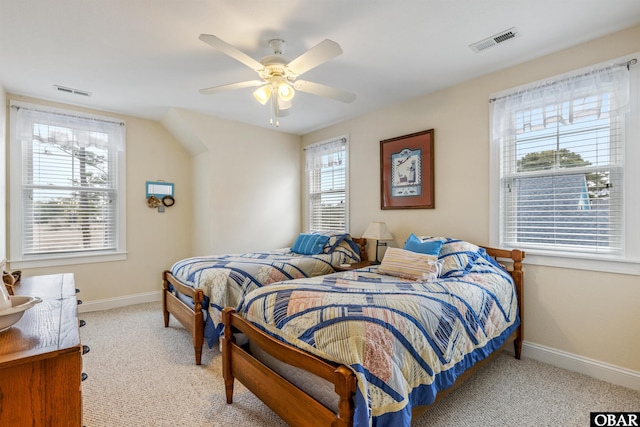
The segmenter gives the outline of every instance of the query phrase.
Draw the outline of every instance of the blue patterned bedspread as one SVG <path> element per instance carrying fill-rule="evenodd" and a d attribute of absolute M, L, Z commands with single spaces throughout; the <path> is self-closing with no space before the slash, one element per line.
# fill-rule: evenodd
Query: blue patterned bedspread
<path fill-rule="evenodd" d="M 334 272 L 333 265 L 358 262 L 360 257 L 347 246 L 339 246 L 329 254 L 302 255 L 291 252 L 288 248 L 266 252 L 196 257 L 185 259 L 174 264 L 170 272 L 185 285 L 203 290 L 207 312 L 205 323 L 205 339 L 210 348 L 217 342 L 222 331 L 221 312 L 224 307 L 235 307 L 248 292 L 279 281 L 330 274 Z"/>
<path fill-rule="evenodd" d="M 431 282 L 411 281 L 392 276 L 378 274 L 376 267 L 280 283 L 248 293 L 237 309 L 240 314 L 266 332 L 282 341 L 328 360 L 348 365 L 357 377 L 354 426 L 411 426 L 411 407 L 432 404 L 438 391 L 451 386 L 460 374 L 501 346 L 519 324 L 516 292 L 511 276 L 481 249 L 476 253 L 456 253 L 457 259 L 472 260 L 462 276 L 437 279 Z"/>

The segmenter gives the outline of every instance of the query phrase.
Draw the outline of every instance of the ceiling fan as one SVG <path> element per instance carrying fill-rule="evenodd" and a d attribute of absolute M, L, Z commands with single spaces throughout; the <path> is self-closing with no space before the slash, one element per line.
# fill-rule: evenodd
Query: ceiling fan
<path fill-rule="evenodd" d="M 199 39 L 216 49 L 256 71 L 262 80 L 252 80 L 201 89 L 199 92 L 203 94 L 213 94 L 225 91 L 251 87 L 258 87 L 253 96 L 263 105 L 271 101 L 272 112 L 276 117 L 276 125 L 280 124 L 277 119 L 287 114 L 296 90 L 348 103 L 353 102 L 356 98 L 355 94 L 336 88 L 304 80 L 297 80 L 300 75 L 341 54 L 342 50 L 336 42 L 326 39 L 308 50 L 293 60 L 289 60 L 283 56 L 285 41 L 281 39 L 273 39 L 268 42 L 274 53 L 258 61 L 214 35 L 206 34 L 201 34 Z"/>

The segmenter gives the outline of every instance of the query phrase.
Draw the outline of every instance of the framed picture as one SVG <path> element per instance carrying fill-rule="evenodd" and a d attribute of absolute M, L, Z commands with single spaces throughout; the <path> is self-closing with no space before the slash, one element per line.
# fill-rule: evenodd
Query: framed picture
<path fill-rule="evenodd" d="M 434 186 L 434 131 L 431 129 L 424 131 L 381 141 L 380 140 L 381 182 L 381 209 L 405 209 L 409 208 L 428 209 L 435 209 Z"/>

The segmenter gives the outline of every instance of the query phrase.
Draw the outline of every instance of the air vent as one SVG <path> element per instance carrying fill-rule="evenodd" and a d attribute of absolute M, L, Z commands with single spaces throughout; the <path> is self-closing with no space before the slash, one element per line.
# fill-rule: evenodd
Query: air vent
<path fill-rule="evenodd" d="M 59 91 L 71 94 L 79 95 L 88 97 L 91 96 L 91 93 L 87 91 L 80 90 L 57 85 L 53 86 Z"/>
<path fill-rule="evenodd" d="M 474 43 L 469 46 L 474 52 L 478 53 L 511 39 L 518 37 L 519 35 L 518 31 L 513 27 L 509 29 L 481 41 Z"/>

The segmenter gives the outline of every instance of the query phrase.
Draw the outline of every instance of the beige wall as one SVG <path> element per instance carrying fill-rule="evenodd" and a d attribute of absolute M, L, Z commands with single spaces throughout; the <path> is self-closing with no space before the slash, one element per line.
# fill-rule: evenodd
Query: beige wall
<path fill-rule="evenodd" d="M 85 302 L 90 301 L 122 298 L 138 294 L 157 292 L 161 289 L 161 273 L 176 261 L 190 255 L 192 230 L 191 224 L 192 210 L 192 198 L 190 168 L 190 157 L 181 145 L 158 122 L 132 117 L 85 109 L 16 96 L 9 94 L 8 98 L 116 117 L 126 120 L 126 129 L 127 247 L 128 253 L 126 261 L 107 262 L 44 268 L 23 269 L 23 275 L 27 276 L 68 272 L 74 273 L 77 287 L 81 289 L 80 298 Z M 145 181 L 164 180 L 175 184 L 176 204 L 161 214 L 146 205 Z"/>
<path fill-rule="evenodd" d="M 192 251 L 194 255 L 233 253 L 268 250 L 290 246 L 300 230 L 300 184 L 298 177 L 300 166 L 300 137 L 180 109 L 172 109 L 162 122 L 189 150 L 192 155 L 191 167 L 194 196 L 194 231 Z"/>
<path fill-rule="evenodd" d="M 8 179 L 6 173 L 7 173 L 6 164 L 7 145 L 6 142 L 7 137 L 6 128 L 6 120 L 3 119 L 8 116 L 7 111 L 7 101 L 6 92 L 0 84 L 0 176 L 2 179 L 0 182 L 0 207 L 6 206 L 6 202 L 7 188 L 6 183 Z M 7 255 L 6 226 L 6 210 L 0 208 L 0 260 L 5 259 Z"/>
<path fill-rule="evenodd" d="M 510 68 L 425 96 L 380 110 L 303 136 L 303 146 L 341 134 L 350 134 L 350 232 L 359 237 L 371 220 L 385 221 L 396 237 L 395 244 L 400 246 L 410 233 L 458 237 L 481 244 L 489 244 L 489 94 L 610 59 L 640 51 L 640 26 Z M 640 278 L 634 276 L 526 265 L 525 316 L 525 341 L 635 371 L 640 371 L 640 311 L 637 306 L 640 296 Z M 380 210 L 379 141 L 431 128 L 435 129 L 435 182 L 436 208 L 432 210 Z"/>

